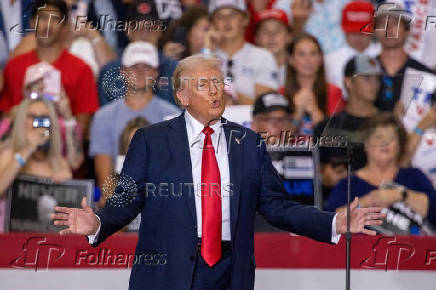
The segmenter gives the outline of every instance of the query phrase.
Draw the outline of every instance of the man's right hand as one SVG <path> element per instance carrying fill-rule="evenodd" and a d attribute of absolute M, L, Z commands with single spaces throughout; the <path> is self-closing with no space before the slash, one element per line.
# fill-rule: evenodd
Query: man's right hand
<path fill-rule="evenodd" d="M 84 196 L 81 202 L 81 208 L 54 207 L 55 213 L 51 216 L 54 221 L 54 225 L 68 226 L 68 228 L 60 231 L 59 234 L 64 235 L 70 234 L 85 235 L 95 235 L 99 227 L 100 223 L 93 210 L 87 205 L 87 200 Z"/>

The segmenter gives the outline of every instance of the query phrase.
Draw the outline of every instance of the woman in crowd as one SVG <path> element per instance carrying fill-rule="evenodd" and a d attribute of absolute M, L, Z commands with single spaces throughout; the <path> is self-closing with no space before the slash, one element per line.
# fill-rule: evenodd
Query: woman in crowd
<path fill-rule="evenodd" d="M 65 158 L 62 157 L 60 132 L 58 124 L 58 120 L 52 103 L 42 98 L 35 99 L 24 99 L 17 109 L 13 122 L 12 134 L 0 154 L 0 196 L 10 186 L 17 175 L 22 174 L 51 178 L 54 182 L 59 182 L 72 177 L 71 169 Z M 46 122 L 42 128 L 40 122 L 36 121 L 42 119 L 49 120 L 48 125 Z"/>
<path fill-rule="evenodd" d="M 200 53 L 202 48 L 205 47 L 204 43 L 206 35 L 210 26 L 208 13 L 207 9 L 202 6 L 192 6 L 185 11 L 180 19 L 172 24 L 162 38 L 159 46 L 163 49 L 163 53 L 167 56 L 179 60 L 194 54 Z"/>
<path fill-rule="evenodd" d="M 294 117 L 294 125 L 299 128 L 297 132 L 301 135 L 312 135 L 314 125 L 335 112 L 340 110 L 344 105 L 341 90 L 335 86 L 326 82 L 322 51 L 319 43 L 316 38 L 308 34 L 304 33 L 296 36 L 289 46 L 288 51 L 289 55 L 286 76 L 285 91 L 285 95 L 293 105 Z"/>
<path fill-rule="evenodd" d="M 69 98 L 66 95 L 64 90 L 60 87 L 60 92 L 50 92 L 55 88 L 60 86 L 59 81 L 48 75 L 59 74 L 61 73 L 48 63 L 41 62 L 27 68 L 22 91 L 24 97 L 30 99 L 42 97 L 46 99 L 52 103 L 58 118 L 60 131 L 62 155 L 65 156 L 69 164 L 73 170 L 78 169 L 83 162 L 84 158 L 82 139 L 82 131 L 80 125 L 76 120 L 72 114 Z M 12 129 L 10 118 L 3 118 L 0 122 L 0 141 L 8 138 Z"/>
<path fill-rule="evenodd" d="M 356 196 L 360 197 L 360 207 L 367 207 L 377 206 L 385 208 L 387 215 L 387 220 L 390 225 L 379 229 L 381 233 L 397 234 L 432 233 L 431 225 L 436 226 L 436 192 L 428 178 L 418 169 L 409 167 L 401 169 L 400 165 L 406 149 L 407 133 L 398 120 L 390 113 L 380 113 L 370 119 L 361 129 L 361 137 L 364 142 L 367 161 L 365 167 L 357 171 L 351 178 L 351 191 L 352 199 Z M 326 209 L 333 211 L 346 205 L 347 180 L 343 179 L 334 188 L 326 205 Z"/>

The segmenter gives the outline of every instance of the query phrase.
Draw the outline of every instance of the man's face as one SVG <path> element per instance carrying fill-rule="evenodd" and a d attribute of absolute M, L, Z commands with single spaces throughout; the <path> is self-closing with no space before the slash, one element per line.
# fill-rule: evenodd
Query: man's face
<path fill-rule="evenodd" d="M 162 33 L 162 31 L 161 30 L 147 29 L 138 29 L 133 31 L 129 31 L 128 35 L 127 36 L 130 42 L 144 41 L 147 42 L 151 43 L 157 46 L 158 42 L 159 39 Z"/>
<path fill-rule="evenodd" d="M 133 84 L 133 89 L 136 91 L 144 91 L 151 90 L 158 75 L 157 69 L 149 65 L 143 63 L 139 63 L 128 67 L 124 67 L 123 74 L 125 74 L 126 79 Z"/>
<path fill-rule="evenodd" d="M 65 30 L 66 25 L 65 24 L 67 20 L 65 15 L 62 15 L 60 11 L 55 7 L 48 5 L 49 6 L 39 8 L 39 9 L 36 15 L 32 20 L 34 25 L 32 26 L 36 28 L 36 37 L 38 45 L 46 47 L 52 45 L 57 42 L 61 40 L 61 36 Z"/>
<path fill-rule="evenodd" d="M 345 178 L 347 174 L 347 170 L 345 166 L 341 164 L 339 165 L 328 163 L 322 165 L 321 169 L 322 179 L 322 184 L 325 186 L 332 187 L 336 185 L 341 179 Z"/>
<path fill-rule="evenodd" d="M 406 41 L 408 36 L 408 32 L 406 28 L 406 24 L 397 17 L 385 15 L 386 16 L 381 16 L 377 18 L 376 23 L 376 36 L 379 41 L 384 49 L 392 49 L 399 48 L 403 47 Z"/>
<path fill-rule="evenodd" d="M 277 20 L 273 19 L 269 19 L 261 22 L 256 34 L 256 44 L 261 47 L 265 48 L 275 55 L 286 50 L 286 45 L 290 42 L 291 38 L 290 34 L 286 26 L 281 22 Z"/>
<path fill-rule="evenodd" d="M 215 12 L 213 19 L 213 24 L 215 28 L 221 35 L 225 39 L 233 39 L 244 35 L 245 31 L 245 28 L 248 24 L 248 20 L 246 16 L 240 11 L 230 8 L 222 8 Z"/>
<path fill-rule="evenodd" d="M 369 46 L 371 42 L 371 36 L 367 34 L 361 33 L 363 32 L 351 32 L 345 34 L 348 45 L 358 51 L 362 52 L 369 47 Z"/>
<path fill-rule="evenodd" d="M 356 97 L 362 100 L 369 102 L 374 102 L 378 93 L 380 86 L 380 81 L 379 76 L 375 75 L 359 75 L 361 76 L 356 76 L 352 78 L 346 78 L 345 82 L 349 84 L 347 86 L 351 96 Z"/>
<path fill-rule="evenodd" d="M 222 73 L 220 72 L 219 68 L 202 68 L 204 69 L 199 69 L 193 72 L 186 72 L 182 77 L 183 89 L 177 92 L 178 98 L 184 107 L 186 107 L 188 111 L 192 116 L 205 125 L 214 120 L 220 119 L 225 109 L 224 94 L 224 85 Z"/>
<path fill-rule="evenodd" d="M 260 113 L 255 115 L 253 121 L 252 129 L 258 133 L 267 136 L 274 136 L 278 138 L 280 137 L 281 132 L 291 130 L 291 121 L 290 114 L 284 110 L 280 109 L 265 113 Z M 269 141 L 269 140 L 274 141 L 272 137 L 266 140 Z"/>

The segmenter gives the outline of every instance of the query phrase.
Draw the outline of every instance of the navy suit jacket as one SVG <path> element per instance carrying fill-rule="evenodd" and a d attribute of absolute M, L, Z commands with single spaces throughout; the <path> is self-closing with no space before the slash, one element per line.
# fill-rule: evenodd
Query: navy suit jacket
<path fill-rule="evenodd" d="M 135 290 L 143 289 L 190 290 L 197 247 L 197 226 L 194 195 L 192 188 L 192 171 L 185 119 L 183 113 L 178 117 L 138 130 L 133 138 L 126 156 L 121 174 L 134 180 L 137 188 L 137 193 L 132 201 L 122 206 L 118 204 L 108 205 L 97 213 L 101 221 L 100 232 L 93 246 L 97 246 L 110 235 L 128 224 L 141 212 L 141 221 L 135 255 L 135 263 L 132 270 L 128 289 Z M 254 288 L 255 261 L 254 254 L 254 223 L 256 210 L 263 215 L 269 223 L 279 228 L 323 242 L 330 242 L 334 214 L 320 211 L 312 207 L 307 207 L 286 199 L 286 194 L 279 176 L 272 164 L 264 143 L 258 134 L 246 128 L 222 118 L 228 149 L 231 190 L 230 203 L 232 262 L 231 290 L 248 290 Z M 128 187 L 118 185 L 115 194 L 119 194 Z M 159 188 L 160 184 L 161 190 L 152 191 L 153 187 Z"/>

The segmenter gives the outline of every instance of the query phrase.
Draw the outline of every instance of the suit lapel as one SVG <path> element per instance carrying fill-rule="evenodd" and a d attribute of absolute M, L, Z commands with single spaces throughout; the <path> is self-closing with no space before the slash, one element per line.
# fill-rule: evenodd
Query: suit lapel
<path fill-rule="evenodd" d="M 168 125 L 171 129 L 167 131 L 167 140 L 172 154 L 174 158 L 176 168 L 179 174 L 179 182 L 183 183 L 183 190 L 182 197 L 186 202 L 191 212 L 194 223 L 196 224 L 197 220 L 195 206 L 195 194 L 192 185 L 189 189 L 189 184 L 193 185 L 192 168 L 189 147 L 188 137 L 187 136 L 185 119 L 184 116 L 184 112 L 179 116 L 169 121 Z"/>
<path fill-rule="evenodd" d="M 235 231 L 236 222 L 238 218 L 239 208 L 240 193 L 241 181 L 241 175 L 243 167 L 243 149 L 242 140 L 245 132 L 241 131 L 239 127 L 234 126 L 228 121 L 224 118 L 222 118 L 222 122 L 224 130 L 226 136 L 228 156 L 229 160 L 230 181 L 231 185 L 230 188 L 232 192 L 230 196 L 230 209 L 231 231 L 232 240 L 233 239 Z"/>

